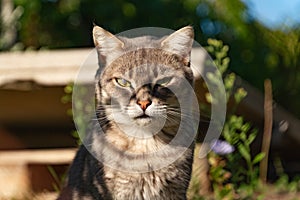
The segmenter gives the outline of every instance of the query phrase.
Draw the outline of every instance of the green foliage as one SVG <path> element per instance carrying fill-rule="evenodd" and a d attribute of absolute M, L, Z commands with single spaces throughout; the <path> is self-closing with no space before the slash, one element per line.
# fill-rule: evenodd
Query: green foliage
<path fill-rule="evenodd" d="M 210 39 L 209 38 L 207 42 L 209 46 L 205 47 L 208 53 L 212 56 L 214 63 L 217 67 L 219 71 L 219 72 L 223 77 L 224 85 L 226 93 L 227 101 L 228 102 L 230 97 L 234 94 L 234 98 L 236 105 L 240 103 L 240 102 L 247 94 L 247 92 L 242 88 L 238 88 L 235 92 L 234 89 L 234 84 L 236 79 L 236 75 L 234 73 L 226 74 L 228 70 L 230 59 L 227 55 L 229 50 L 229 46 L 223 44 L 223 42 L 219 40 Z M 208 74 L 209 81 L 214 79 L 209 77 L 210 76 L 214 77 L 216 75 L 214 74 Z M 212 102 L 208 99 L 207 98 L 208 102 Z"/>
<path fill-rule="evenodd" d="M 233 184 L 229 182 L 231 175 L 231 174 L 227 169 L 226 171 L 226 166 L 227 164 L 225 159 L 212 152 L 211 152 L 209 156 L 208 161 L 210 165 L 209 175 L 212 182 L 212 188 L 216 199 L 233 199 L 234 193 L 234 189 Z"/>
<path fill-rule="evenodd" d="M 208 156 L 208 161 L 210 165 L 209 174 L 215 199 L 219 200 L 228 199 L 263 199 L 268 192 L 263 189 L 267 186 L 261 184 L 259 177 L 259 164 L 266 155 L 262 152 L 255 155 L 251 152 L 251 145 L 255 140 L 257 136 L 257 130 L 251 126 L 250 122 L 245 122 L 242 116 L 238 116 L 234 114 L 235 108 L 245 97 L 248 93 L 242 88 L 235 89 L 234 84 L 236 80 L 236 77 L 234 73 L 228 73 L 229 61 L 227 57 L 228 47 L 221 41 L 209 39 L 208 42 L 209 46 L 205 48 L 212 56 L 216 65 L 221 73 L 222 74 L 228 102 L 233 100 L 235 105 L 228 110 L 228 115 L 222 132 L 221 137 L 236 149 L 233 153 L 225 155 L 218 155 L 211 151 Z M 300 181 L 297 179 L 290 181 L 287 175 L 282 175 L 276 183 L 274 193 L 295 193 L 299 191 L 300 187 Z M 207 101 L 213 103 L 213 99 L 211 95 L 207 94 Z M 209 74 L 209 80 L 214 80 L 214 74 Z"/>
<path fill-rule="evenodd" d="M 281 175 L 279 179 L 274 183 L 276 190 L 280 193 L 294 193 L 298 191 L 300 191 L 300 178 L 298 177 L 297 176 L 294 180 L 290 181 L 288 176 L 286 175 Z"/>
<path fill-rule="evenodd" d="M 276 77 L 272 80 L 273 84 L 273 87 L 281 93 L 286 95 L 279 95 L 275 92 L 275 98 L 282 104 L 292 112 L 300 116 L 300 105 L 298 101 L 293 101 L 300 98 L 299 90 L 300 82 L 300 28 L 293 30 L 289 30 L 281 31 L 283 30 L 268 31 L 264 32 L 264 38 L 270 51 L 267 55 L 266 62 L 268 68 L 272 73 L 270 77 Z"/>
<path fill-rule="evenodd" d="M 111 31 L 116 33 L 130 29 L 145 26 L 166 27 L 176 29 L 183 26 L 191 24 L 195 24 L 200 20 L 196 13 L 195 9 L 201 0 L 182 0 L 174 1 L 154 0 L 150 1 L 128 0 L 86 0 L 82 1 L 76 0 L 14 0 L 15 5 L 23 8 L 24 12 L 19 21 L 20 21 L 18 28 L 19 37 L 18 39 L 24 46 L 26 50 L 29 47 L 34 49 L 47 48 L 55 48 L 78 47 L 92 46 L 91 30 L 94 22 Z M 200 27 L 195 27 L 198 32 L 200 32 Z"/>
<path fill-rule="evenodd" d="M 210 166 L 209 173 L 215 198 L 218 199 L 235 199 L 236 194 L 241 198 L 245 198 L 249 197 L 253 194 L 254 190 L 258 183 L 259 177 L 257 164 L 264 158 L 264 153 L 259 153 L 253 158 L 251 154 L 251 150 L 250 146 L 257 136 L 257 131 L 251 127 L 250 123 L 244 122 L 243 117 L 230 114 L 227 117 L 222 134 L 222 138 L 237 149 L 236 151 L 230 154 L 224 156 L 211 152 L 208 159 Z M 227 55 L 229 48 L 220 41 L 211 39 L 207 41 L 209 45 L 206 49 L 212 55 L 215 64 L 218 68 L 223 77 L 225 89 L 228 103 L 232 98 L 237 106 L 248 93 L 242 88 L 235 89 L 234 85 L 236 78 L 235 73 L 227 73 L 229 62 Z M 233 106 L 233 110 L 228 113 L 234 113 L 235 106 Z M 211 102 L 211 99 L 207 99 L 208 102 Z"/>
<path fill-rule="evenodd" d="M 226 156 L 227 160 L 227 167 L 232 173 L 231 180 L 233 184 L 238 185 L 245 184 L 251 187 L 255 188 L 259 177 L 257 164 L 264 158 L 264 153 L 259 153 L 253 158 L 251 155 L 251 150 L 250 146 L 256 137 L 257 133 L 256 129 L 252 130 L 250 124 L 244 122 L 242 117 L 238 117 L 233 114 L 228 120 L 224 127 L 223 133 L 222 133 L 226 141 L 238 148 L 235 152 Z M 245 167 L 242 166 L 245 165 Z"/>
<path fill-rule="evenodd" d="M 221 74 L 224 74 L 228 68 L 230 60 L 230 58 L 226 56 L 229 50 L 229 48 L 228 46 L 223 44 L 223 42 L 219 40 L 210 39 L 209 38 L 207 42 L 209 46 L 205 47 L 205 48 L 209 54 L 210 53 L 214 58 L 214 62 L 218 69 Z"/>

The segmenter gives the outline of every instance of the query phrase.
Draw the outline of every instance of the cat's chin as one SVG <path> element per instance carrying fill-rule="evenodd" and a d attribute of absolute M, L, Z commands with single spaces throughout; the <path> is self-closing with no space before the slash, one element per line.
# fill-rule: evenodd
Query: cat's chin
<path fill-rule="evenodd" d="M 144 127 L 150 125 L 151 121 L 152 123 L 152 118 L 150 117 L 142 117 L 138 118 L 135 118 L 134 121 L 138 126 Z"/>
<path fill-rule="evenodd" d="M 133 119 L 136 124 L 137 125 L 142 127 L 150 125 L 150 124 L 152 121 L 152 117 L 149 116 L 145 114 L 142 115 L 137 117 L 136 117 Z"/>

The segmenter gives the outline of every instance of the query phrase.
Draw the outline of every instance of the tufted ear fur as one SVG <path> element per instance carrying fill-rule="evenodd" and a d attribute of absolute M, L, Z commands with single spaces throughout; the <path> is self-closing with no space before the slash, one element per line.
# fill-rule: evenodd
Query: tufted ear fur
<path fill-rule="evenodd" d="M 161 48 L 165 50 L 171 52 L 180 56 L 183 57 L 185 62 L 188 63 L 190 60 L 190 54 L 192 49 L 194 34 L 193 28 L 191 26 L 187 26 L 178 30 L 167 37 L 161 42 Z"/>
<path fill-rule="evenodd" d="M 121 54 L 124 46 L 124 43 L 118 38 L 111 33 L 102 28 L 98 26 L 94 26 L 93 31 L 93 38 L 95 46 L 96 46 L 99 58 L 99 62 L 104 65 L 110 62 L 114 58 Z"/>

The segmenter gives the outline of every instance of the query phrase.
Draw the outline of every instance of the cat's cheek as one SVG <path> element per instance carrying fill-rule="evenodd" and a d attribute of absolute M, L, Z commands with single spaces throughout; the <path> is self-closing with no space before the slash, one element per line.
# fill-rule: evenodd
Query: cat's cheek
<path fill-rule="evenodd" d="M 107 92 L 103 90 L 101 92 L 102 98 L 106 100 L 110 98 Z"/>
<path fill-rule="evenodd" d="M 130 91 L 129 91 L 125 89 L 121 89 L 115 86 L 111 87 L 106 87 L 105 89 L 106 95 L 108 98 L 116 100 L 116 101 L 119 105 L 123 106 L 127 105 L 130 99 Z"/>

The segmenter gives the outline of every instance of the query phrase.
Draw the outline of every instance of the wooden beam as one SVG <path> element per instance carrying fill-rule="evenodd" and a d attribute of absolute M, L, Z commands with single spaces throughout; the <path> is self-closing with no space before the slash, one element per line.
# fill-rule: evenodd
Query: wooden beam
<path fill-rule="evenodd" d="M 0 151 L 0 164 L 6 165 L 25 164 L 67 164 L 71 163 L 74 158 L 77 149 L 72 148 L 70 149 L 61 149 L 39 150 L 27 150 L 5 151 Z"/>
<path fill-rule="evenodd" d="M 18 81 L 33 81 L 39 84 L 44 85 L 65 85 L 69 83 L 73 82 L 81 65 L 92 51 L 92 49 L 75 49 L 70 50 L 46 50 L 36 51 L 14 52 L 5 52 L 0 54 L 0 86 L 11 82 Z M 93 63 L 97 65 L 97 56 Z"/>

